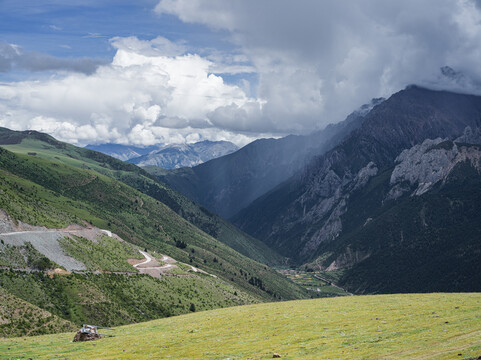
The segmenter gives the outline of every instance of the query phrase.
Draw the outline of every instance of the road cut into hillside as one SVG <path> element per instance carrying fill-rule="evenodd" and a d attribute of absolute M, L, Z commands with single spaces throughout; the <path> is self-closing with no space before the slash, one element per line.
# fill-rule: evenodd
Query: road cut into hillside
<path fill-rule="evenodd" d="M 160 263 L 145 251 L 139 250 L 140 253 L 145 257 L 144 261 L 133 265 L 133 267 L 137 268 L 140 273 L 147 274 L 160 279 L 162 275 L 166 272 L 178 266 L 174 265 L 177 261 L 163 254 L 161 261 L 166 264 L 162 264 Z"/>

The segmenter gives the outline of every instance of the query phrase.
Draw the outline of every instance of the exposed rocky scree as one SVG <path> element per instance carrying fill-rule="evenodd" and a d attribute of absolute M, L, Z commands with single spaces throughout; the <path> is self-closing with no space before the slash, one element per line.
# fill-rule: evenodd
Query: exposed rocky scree
<path fill-rule="evenodd" d="M 363 187 L 368 182 L 371 177 L 377 175 L 378 169 L 372 161 L 360 170 L 353 179 L 347 176 L 342 181 L 337 177 L 336 181 L 331 181 L 326 179 L 318 185 L 325 185 L 326 182 L 330 183 L 327 188 L 331 188 L 337 185 L 333 196 L 325 199 L 317 206 L 312 209 L 304 218 L 311 220 L 317 215 L 320 220 L 328 214 L 329 216 L 320 230 L 317 231 L 307 239 L 303 238 L 302 240 L 307 240 L 306 244 L 301 252 L 301 256 L 306 256 L 316 250 L 320 243 L 331 241 L 338 237 L 342 230 L 342 222 L 341 217 L 347 210 L 347 202 L 349 198 L 349 194 Z M 331 172 L 331 180 L 337 176 Z"/>
<path fill-rule="evenodd" d="M 378 198 L 378 206 L 367 211 L 375 216 L 367 218 L 363 225 L 359 224 L 357 230 L 350 228 L 351 233 L 344 234 L 337 248 L 335 259 L 331 256 L 321 263 L 326 270 L 350 269 L 344 279 L 351 288 L 358 292 L 393 289 L 389 291 L 419 291 L 424 288 L 433 291 L 453 291 L 453 285 L 463 289 L 469 284 L 471 290 L 479 289 L 472 279 L 463 277 L 465 272 L 471 274 L 474 270 L 472 262 L 480 250 L 477 234 L 479 230 L 476 210 L 479 185 L 481 169 L 481 132 L 479 128 L 473 129 L 467 127 L 462 135 L 453 141 L 445 139 L 427 139 L 421 143 L 403 151 L 396 159 L 395 167 L 385 173 L 390 174 L 386 181 L 387 187 L 385 195 Z M 425 282 L 412 280 L 394 285 L 387 284 L 390 276 L 401 276 L 392 269 L 397 269 L 406 279 L 410 278 L 410 271 L 418 274 L 419 279 L 426 278 Z M 359 212 L 359 205 L 348 203 L 345 209 L 351 211 L 346 221 L 353 220 L 353 212 Z M 382 276 L 382 267 L 387 265 L 390 271 Z M 370 197 L 375 194 L 361 190 L 365 197 Z M 433 273 L 438 273 L 436 280 L 432 279 L 426 282 Z M 378 188 L 383 188 L 382 181 L 377 177 Z M 425 261 L 415 259 L 423 256 Z M 430 258 L 439 258 L 436 262 Z"/>
<path fill-rule="evenodd" d="M 85 227 L 78 225 L 71 225 L 64 229 L 48 229 L 45 227 L 29 225 L 20 221 L 13 220 L 4 210 L 0 209 L 0 240 L 2 241 L 0 245 L 0 254 L 3 247 L 8 246 L 16 247 L 30 244 L 37 251 L 48 259 L 69 271 L 81 271 L 86 270 L 86 265 L 68 254 L 60 243 L 61 239 L 74 235 L 83 237 L 91 241 L 97 241 L 98 237 L 106 234 L 120 241 L 124 241 L 117 236 L 108 231 L 99 229 L 93 226 Z"/>

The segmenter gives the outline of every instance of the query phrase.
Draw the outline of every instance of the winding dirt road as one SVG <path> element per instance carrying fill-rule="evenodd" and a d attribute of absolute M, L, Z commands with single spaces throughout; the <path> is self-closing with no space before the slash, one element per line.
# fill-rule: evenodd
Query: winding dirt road
<path fill-rule="evenodd" d="M 133 265 L 133 267 L 137 268 L 140 273 L 144 273 L 152 276 L 158 278 L 160 278 L 166 270 L 177 267 L 178 266 L 174 265 L 177 261 L 165 255 L 164 254 L 161 261 L 166 263 L 165 265 L 161 265 L 158 261 L 153 258 L 147 253 L 143 251 L 139 250 L 139 252 L 146 258 L 143 262 Z"/>
<path fill-rule="evenodd" d="M 148 253 L 147 253 L 143 251 L 139 250 L 139 251 L 146 259 L 146 260 L 138 264 L 133 265 L 133 267 L 137 268 L 138 266 L 147 264 L 153 260 Z"/>

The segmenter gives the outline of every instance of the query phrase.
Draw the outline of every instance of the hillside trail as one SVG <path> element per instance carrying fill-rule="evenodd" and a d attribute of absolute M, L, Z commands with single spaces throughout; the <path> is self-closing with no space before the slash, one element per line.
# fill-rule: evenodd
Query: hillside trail
<path fill-rule="evenodd" d="M 162 255 L 161 263 L 162 262 L 166 264 L 162 265 L 155 259 L 145 251 L 139 250 L 139 252 L 146 258 L 143 262 L 133 265 L 133 267 L 137 268 L 140 273 L 145 273 L 155 277 L 160 277 L 167 270 L 178 267 L 178 266 L 174 264 L 179 263 L 174 259 L 166 255 Z M 210 274 L 205 271 L 190 265 L 188 265 L 194 273 L 201 273 L 216 278 L 218 277 L 216 275 Z"/>
<path fill-rule="evenodd" d="M 65 228 L 43 228 L 39 229 L 25 230 L 10 232 L 6 232 L 0 233 L 0 236 L 7 236 L 30 235 L 50 233 L 69 234 L 78 235 L 86 238 L 92 241 L 92 238 L 96 238 L 100 234 L 106 235 L 109 237 L 120 239 L 117 235 L 113 234 L 111 231 L 93 227 L 88 227 L 84 228 L 82 227 L 78 228 L 77 226 L 72 225 Z"/>

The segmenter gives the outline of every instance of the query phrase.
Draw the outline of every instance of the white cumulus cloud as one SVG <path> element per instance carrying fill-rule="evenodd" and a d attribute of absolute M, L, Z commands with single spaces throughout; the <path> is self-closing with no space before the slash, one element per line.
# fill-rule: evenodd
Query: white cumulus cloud
<path fill-rule="evenodd" d="M 212 73 L 210 69 L 216 66 L 211 61 L 196 54 L 185 53 L 184 45 L 173 43 L 161 37 L 148 41 L 130 38 L 113 38 L 111 43 L 117 50 L 111 63 L 99 67 L 95 73 L 89 75 L 73 73 L 40 81 L 25 81 L 0 84 L 0 125 L 16 129 L 33 129 L 46 132 L 61 139 L 79 144 L 106 142 L 126 143 L 142 145 L 161 143 L 183 142 L 187 139 L 219 138 L 233 140 L 241 145 L 254 139 L 255 135 L 239 135 L 230 131 L 232 127 L 219 121 L 214 125 L 208 116 L 221 106 L 240 106 L 257 101 L 249 98 L 240 87 L 224 83 L 223 78 Z"/>

